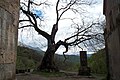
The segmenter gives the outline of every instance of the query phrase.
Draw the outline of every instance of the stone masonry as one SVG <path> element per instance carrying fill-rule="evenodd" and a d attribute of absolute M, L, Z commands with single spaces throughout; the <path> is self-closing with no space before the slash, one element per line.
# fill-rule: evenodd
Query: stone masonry
<path fill-rule="evenodd" d="M 17 44 L 17 40 L 18 32 L 17 28 L 18 30 L 18 26 L 19 10 L 19 0 L 0 0 L 0 80 L 14 80 L 15 78 L 15 64 L 16 60 Z"/>
<path fill-rule="evenodd" d="M 87 51 L 80 51 L 80 66 L 78 75 L 86 76 L 90 76 L 90 68 L 88 67 L 87 58 Z"/>
<path fill-rule="evenodd" d="M 108 80 L 120 80 L 120 0 L 104 0 L 104 14 L 106 17 L 106 22 L 105 33 L 106 49 L 107 60 L 108 74 Z"/>

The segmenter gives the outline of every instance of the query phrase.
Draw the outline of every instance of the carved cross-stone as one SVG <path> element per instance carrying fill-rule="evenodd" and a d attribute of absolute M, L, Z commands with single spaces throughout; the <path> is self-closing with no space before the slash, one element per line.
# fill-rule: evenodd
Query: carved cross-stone
<path fill-rule="evenodd" d="M 89 76 L 90 74 L 90 68 L 88 67 L 87 60 L 87 52 L 85 51 L 80 51 L 80 66 L 81 64 L 78 75 Z"/>

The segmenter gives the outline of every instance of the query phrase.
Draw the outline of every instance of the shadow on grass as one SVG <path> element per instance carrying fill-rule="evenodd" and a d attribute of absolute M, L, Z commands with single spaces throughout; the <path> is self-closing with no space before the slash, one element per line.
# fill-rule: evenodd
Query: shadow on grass
<path fill-rule="evenodd" d="M 45 72 L 41 71 L 43 72 L 34 71 L 32 74 L 36 74 L 46 77 L 60 77 L 65 76 L 65 73 L 61 72 Z"/>

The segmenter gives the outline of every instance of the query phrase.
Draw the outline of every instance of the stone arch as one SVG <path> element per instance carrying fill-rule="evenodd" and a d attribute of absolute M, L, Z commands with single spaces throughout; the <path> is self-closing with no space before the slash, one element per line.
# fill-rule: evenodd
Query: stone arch
<path fill-rule="evenodd" d="M 17 44 L 17 39 L 18 33 L 17 29 L 18 29 L 19 8 L 19 0 L 0 0 L 0 80 L 14 80 L 15 78 L 15 67 L 16 63 L 15 65 L 16 60 Z"/>

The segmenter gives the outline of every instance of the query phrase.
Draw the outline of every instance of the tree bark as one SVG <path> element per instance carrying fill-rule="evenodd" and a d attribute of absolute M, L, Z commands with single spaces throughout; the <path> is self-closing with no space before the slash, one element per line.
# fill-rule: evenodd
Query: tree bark
<path fill-rule="evenodd" d="M 45 53 L 41 63 L 38 67 L 38 70 L 41 71 L 54 72 L 58 72 L 59 70 L 57 66 L 55 65 L 54 56 L 57 49 L 54 47 L 57 46 L 53 43 L 49 42 L 47 43 L 49 44 L 47 49 Z"/>

